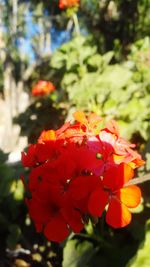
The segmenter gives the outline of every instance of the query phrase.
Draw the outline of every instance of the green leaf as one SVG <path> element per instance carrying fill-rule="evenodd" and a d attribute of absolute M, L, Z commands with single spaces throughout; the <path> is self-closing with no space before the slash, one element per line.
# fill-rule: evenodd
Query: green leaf
<path fill-rule="evenodd" d="M 150 169 L 150 153 L 146 153 L 146 170 L 149 171 Z"/>
<path fill-rule="evenodd" d="M 115 115 L 116 113 L 117 108 L 116 110 L 117 101 L 116 100 L 109 98 L 111 99 L 108 99 L 105 103 L 104 107 L 104 111 L 106 115 Z"/>
<path fill-rule="evenodd" d="M 12 169 L 8 167 L 9 166 L 3 164 L 3 165 L 0 166 L 0 177 L 1 175 L 0 184 L 0 197 L 3 198 L 1 197 L 6 197 L 10 192 L 10 188 L 13 181 L 12 179 L 14 174 Z"/>
<path fill-rule="evenodd" d="M 136 256 L 132 259 L 130 261 L 127 266 L 128 267 L 146 267 L 150 266 L 150 259 L 149 255 L 150 251 L 150 220 L 148 220 L 146 225 L 145 234 L 145 239 L 143 243 L 141 245 L 138 251 Z"/>
<path fill-rule="evenodd" d="M 67 59 L 67 55 L 62 53 L 63 52 L 57 51 L 56 51 L 52 57 L 51 60 L 51 67 L 56 68 L 54 69 L 59 69 L 63 67 Z"/>
<path fill-rule="evenodd" d="M 87 267 L 89 266 L 88 263 L 93 256 L 94 252 L 93 246 L 91 242 L 85 241 L 79 243 L 77 240 L 69 240 L 66 245 L 64 249 L 63 260 L 62 267 Z"/>
<path fill-rule="evenodd" d="M 23 184 L 21 180 L 17 180 L 19 181 L 16 181 L 16 184 L 15 189 L 13 193 L 14 194 L 14 198 L 16 201 L 20 201 L 23 200 L 24 196 L 24 188 Z"/>
<path fill-rule="evenodd" d="M 11 224 L 9 227 L 9 234 L 7 238 L 7 246 L 12 249 L 14 249 L 20 238 L 21 234 L 21 232 L 20 227 L 16 224 Z"/>
<path fill-rule="evenodd" d="M 102 60 L 103 58 L 103 67 L 108 65 L 113 57 L 114 56 L 114 52 L 112 51 L 111 51 L 107 52 L 107 53 L 103 55 Z"/>
<path fill-rule="evenodd" d="M 8 154 L 5 154 L 1 149 L 0 152 L 0 164 L 4 163 L 8 158 Z"/>
<path fill-rule="evenodd" d="M 100 54 L 95 54 L 89 58 L 87 62 L 87 63 L 93 67 L 98 68 L 102 67 L 103 58 L 102 57 Z"/>
<path fill-rule="evenodd" d="M 64 86 L 64 87 L 69 85 L 77 81 L 77 75 L 74 73 L 66 73 L 64 77 L 62 82 L 62 86 Z"/>
<path fill-rule="evenodd" d="M 103 83 L 104 83 L 112 89 L 112 91 L 113 93 L 113 90 L 117 90 L 126 86 L 129 82 L 132 76 L 132 72 L 126 68 L 120 65 L 116 65 L 110 66 L 107 67 L 101 77 L 102 81 L 103 79 Z"/>

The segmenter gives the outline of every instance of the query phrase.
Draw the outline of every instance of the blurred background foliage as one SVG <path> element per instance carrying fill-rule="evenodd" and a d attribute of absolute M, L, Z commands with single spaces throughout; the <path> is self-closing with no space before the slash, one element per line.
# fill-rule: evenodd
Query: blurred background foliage
<path fill-rule="evenodd" d="M 148 267 L 150 263 L 149 251 L 150 247 L 150 183 L 142 184 L 143 201 L 134 214 L 132 222 L 126 229 L 114 230 L 108 227 L 102 218 L 95 230 L 90 223 L 80 235 L 71 234 L 68 240 L 60 245 L 48 242 L 40 235 L 36 233 L 28 215 L 24 200 L 24 189 L 20 177 L 24 171 L 20 162 L 20 151 L 30 143 L 34 143 L 42 130 L 52 128 L 56 129 L 63 123 L 66 118 L 70 118 L 73 111 L 79 109 L 88 112 L 93 111 L 106 119 L 115 118 L 119 123 L 121 135 L 136 143 L 138 150 L 146 160 L 146 166 L 140 170 L 139 176 L 150 171 L 150 0 L 82 0 L 77 14 L 79 22 L 80 33 L 75 31 L 74 22 L 70 12 L 62 11 L 58 8 L 58 0 L 0 0 L 0 149 L 0 266 L 14 266 L 18 267 L 43 266 L 84 267 Z M 55 84 L 56 90 L 48 96 L 35 98 L 31 94 L 31 88 L 40 80 L 49 80 Z"/>

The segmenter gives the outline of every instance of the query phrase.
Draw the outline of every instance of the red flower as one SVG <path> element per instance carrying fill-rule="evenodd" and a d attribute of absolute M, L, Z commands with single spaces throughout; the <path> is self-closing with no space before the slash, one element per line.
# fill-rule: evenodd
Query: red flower
<path fill-rule="evenodd" d="M 74 112 L 73 116 L 75 119 L 79 124 L 81 128 L 84 131 L 90 134 L 90 133 L 97 134 L 99 133 L 99 129 L 98 128 L 101 122 L 102 122 L 102 118 L 97 115 L 93 113 L 91 113 L 86 117 L 84 113 L 85 112 L 79 111 L 75 111 L 77 112 Z"/>
<path fill-rule="evenodd" d="M 58 130 L 56 132 L 57 139 L 63 139 L 68 143 L 77 143 L 81 145 L 86 143 L 85 142 L 88 140 L 89 137 L 94 136 L 99 133 L 98 125 L 102 122 L 102 118 L 91 112 L 87 118 L 84 113 L 80 111 L 78 111 L 73 114 L 73 115 L 76 121 L 73 125 L 69 122 L 66 123 Z"/>
<path fill-rule="evenodd" d="M 47 162 L 46 161 L 51 159 L 56 155 L 55 144 L 54 142 L 49 142 L 46 144 L 40 144 L 30 145 L 27 152 L 28 153 L 22 152 L 22 163 L 24 167 L 28 167 L 30 168 L 37 167 L 43 163 Z"/>
<path fill-rule="evenodd" d="M 59 3 L 59 8 L 62 9 L 69 8 L 75 6 L 77 6 L 79 4 L 79 0 L 60 0 Z"/>
<path fill-rule="evenodd" d="M 110 132 L 107 128 L 101 130 L 99 136 L 100 140 L 104 143 L 106 143 L 113 148 L 114 152 L 112 153 L 112 157 L 113 161 L 117 164 L 119 164 L 122 162 L 124 162 L 128 164 L 131 164 L 133 168 L 135 168 L 141 166 L 145 163 L 141 158 L 141 157 L 137 152 L 132 149 L 132 148 L 136 146 L 133 144 L 131 144 L 124 139 L 122 137 L 118 136 L 118 132 L 115 130 L 114 134 Z"/>
<path fill-rule="evenodd" d="M 37 143 L 29 146 L 27 153 L 22 152 L 22 162 L 24 167 L 29 167 L 30 171 L 28 184 L 23 180 L 26 190 L 30 192 L 30 199 L 26 199 L 30 215 L 35 224 L 38 233 L 42 231 L 49 240 L 59 242 L 63 241 L 69 234 L 71 230 L 76 233 L 81 231 L 90 216 L 102 217 L 101 216 L 107 204 L 108 208 L 106 215 L 106 220 L 108 224 L 116 228 L 125 226 L 131 221 L 131 212 L 127 209 L 135 207 L 139 204 L 141 195 L 140 190 L 137 186 L 130 186 L 126 187 L 126 183 L 134 176 L 134 168 L 144 164 L 139 154 L 132 149 L 134 146 L 119 136 L 118 126 L 115 121 L 110 121 L 103 130 L 100 128 L 102 119 L 98 116 L 92 113 L 87 117 L 83 112 L 79 111 L 74 113 L 75 123 L 67 122 L 57 131 L 51 130 L 43 131 L 38 139 Z"/>
<path fill-rule="evenodd" d="M 40 80 L 32 89 L 32 95 L 35 96 L 43 96 L 49 94 L 56 89 L 55 88 L 55 87 L 51 82 L 47 81 Z"/>
<path fill-rule="evenodd" d="M 100 186 L 94 191 L 92 193 L 90 197 L 88 205 L 89 211 L 92 216 L 96 216 L 101 217 L 102 214 L 107 204 L 108 204 L 108 209 L 106 215 L 106 222 L 114 228 L 118 228 L 123 227 L 129 224 L 131 220 L 131 214 L 128 208 L 134 208 L 138 206 L 140 202 L 141 198 L 141 192 L 138 186 L 132 186 L 124 187 L 129 180 L 133 178 L 134 173 L 131 167 L 126 164 L 122 163 L 118 167 L 114 167 L 104 174 L 104 176 Z"/>
<path fill-rule="evenodd" d="M 31 167 L 35 166 L 37 161 L 36 160 L 36 156 L 35 151 L 36 145 L 31 145 L 28 147 L 28 151 L 27 153 L 23 152 L 21 153 L 21 157 L 22 163 L 24 167 Z"/>
<path fill-rule="evenodd" d="M 39 232 L 43 231 L 45 235 L 48 239 L 52 241 L 59 242 L 63 241 L 69 234 L 70 230 L 72 230 L 75 232 L 80 232 L 83 228 L 82 215 L 79 210 L 77 210 L 70 195 L 69 190 L 69 183 L 73 177 L 74 172 L 75 168 L 74 163 L 71 159 L 66 162 L 65 158 L 64 157 L 57 159 L 54 165 L 47 163 L 32 170 L 29 181 L 29 189 L 32 195 L 32 198 L 27 200 L 27 204 L 29 209 L 29 213 L 35 224 L 37 231 Z M 66 167 L 69 163 L 68 168 Z"/>
<path fill-rule="evenodd" d="M 45 234 L 48 239 L 52 241 L 59 242 L 63 241 L 69 234 L 69 229 L 66 222 L 63 217 L 60 211 L 61 207 L 60 208 L 60 203 L 56 201 L 58 199 L 55 196 L 55 202 L 52 201 L 52 196 L 50 195 L 55 193 L 57 196 L 57 187 L 53 186 L 51 186 L 47 183 L 46 183 L 44 188 L 43 189 L 43 193 L 41 189 L 42 185 L 40 188 L 40 192 L 38 191 L 32 195 L 32 199 L 27 200 L 27 204 L 29 209 L 29 213 L 31 217 L 35 223 L 36 228 L 38 232 L 44 231 Z"/>

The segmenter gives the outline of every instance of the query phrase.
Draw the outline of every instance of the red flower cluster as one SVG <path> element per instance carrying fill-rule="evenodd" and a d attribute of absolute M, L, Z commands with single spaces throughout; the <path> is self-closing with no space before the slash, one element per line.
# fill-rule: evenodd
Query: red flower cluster
<path fill-rule="evenodd" d="M 53 91 L 55 90 L 55 86 L 49 81 L 40 80 L 32 89 L 32 95 L 35 96 L 43 96 L 49 94 Z"/>
<path fill-rule="evenodd" d="M 59 7 L 60 9 L 64 9 L 76 6 L 79 4 L 79 0 L 60 0 L 59 3 Z"/>
<path fill-rule="evenodd" d="M 29 177 L 29 181 L 25 188 L 30 191 L 31 198 L 26 199 L 30 215 L 35 224 L 37 231 L 39 232 L 43 231 L 45 235 L 49 240 L 59 242 L 63 241 L 69 234 L 71 230 L 76 233 L 80 232 L 90 217 L 101 217 L 105 209 L 106 211 L 106 222 L 111 226 L 115 228 L 123 227 L 129 224 L 131 220 L 131 214 L 128 208 L 134 208 L 140 203 L 141 195 L 140 189 L 136 185 L 127 186 L 127 182 L 134 177 L 134 169 L 144 164 L 144 162 L 139 154 L 133 150 L 134 145 L 129 143 L 119 136 L 119 132 L 116 122 L 112 120 L 105 125 L 102 129 L 102 118 L 92 113 L 87 118 L 83 112 L 78 111 L 74 113 L 75 123 L 67 122 L 59 129 L 55 131 L 53 130 L 43 131 L 38 140 L 37 144 L 30 145 L 27 153 L 22 152 L 22 162 L 24 166 L 31 169 Z"/>

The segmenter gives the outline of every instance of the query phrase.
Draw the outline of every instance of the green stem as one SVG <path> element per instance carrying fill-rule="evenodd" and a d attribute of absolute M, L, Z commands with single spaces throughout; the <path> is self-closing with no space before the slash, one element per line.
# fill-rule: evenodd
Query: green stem
<path fill-rule="evenodd" d="M 139 177 L 132 179 L 124 185 L 126 187 L 127 186 L 139 184 L 147 181 L 150 180 L 150 173 L 141 177 Z"/>
<path fill-rule="evenodd" d="M 76 35 L 80 35 L 80 30 L 78 18 L 76 13 L 74 13 L 73 16 L 73 20 L 75 29 Z"/>

